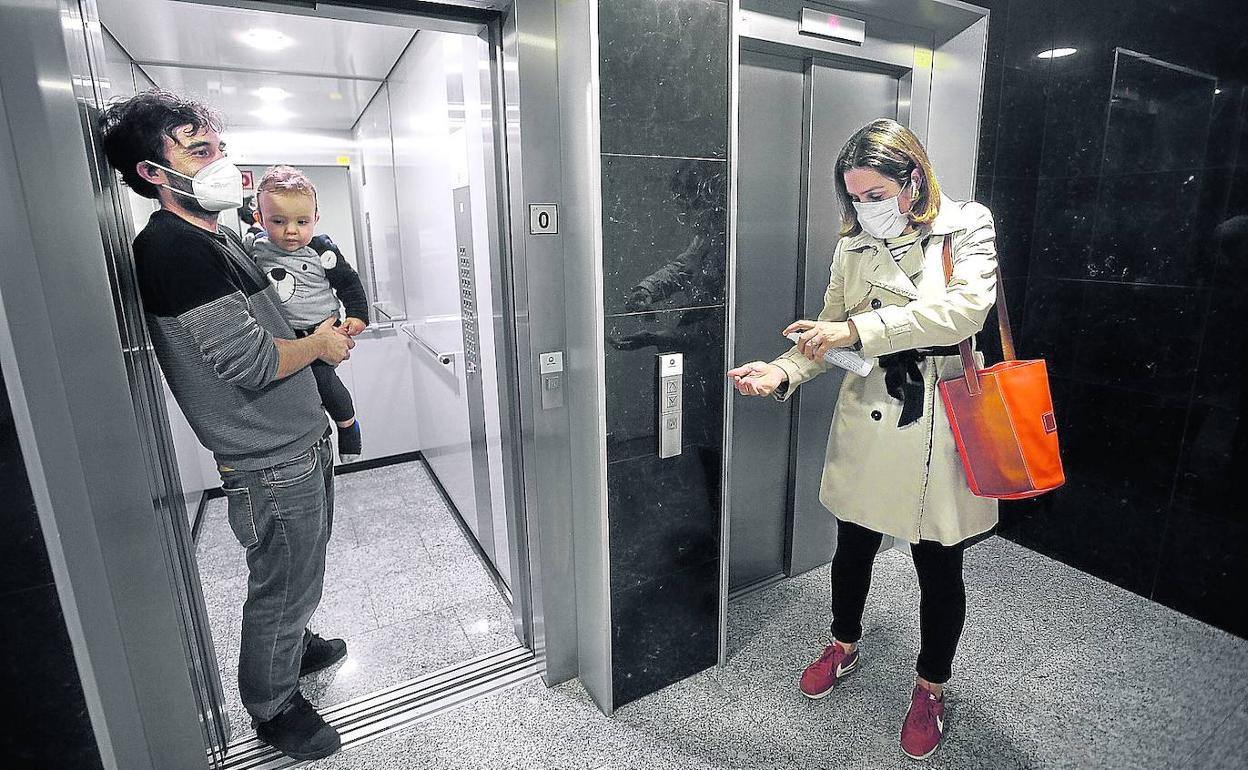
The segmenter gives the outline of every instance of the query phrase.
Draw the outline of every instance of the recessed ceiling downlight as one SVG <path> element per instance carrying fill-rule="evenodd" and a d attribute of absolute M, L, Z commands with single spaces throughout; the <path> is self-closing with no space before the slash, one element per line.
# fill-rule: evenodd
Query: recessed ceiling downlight
<path fill-rule="evenodd" d="M 281 101 L 289 97 L 290 93 L 281 88 L 270 86 L 266 86 L 255 89 L 254 94 L 261 99 L 268 102 L 276 102 Z"/>
<path fill-rule="evenodd" d="M 273 29 L 257 28 L 251 28 L 238 35 L 238 39 L 245 44 L 260 50 L 273 51 L 285 49 L 294 43 L 293 39 L 284 33 Z"/>

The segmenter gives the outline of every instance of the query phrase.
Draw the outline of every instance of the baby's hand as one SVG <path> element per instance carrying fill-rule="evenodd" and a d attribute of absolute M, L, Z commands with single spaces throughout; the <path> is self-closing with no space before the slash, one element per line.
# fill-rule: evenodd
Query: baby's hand
<path fill-rule="evenodd" d="M 366 329 L 367 324 L 359 318 L 347 317 L 342 323 L 340 329 L 348 335 L 352 337 L 356 336 Z"/>

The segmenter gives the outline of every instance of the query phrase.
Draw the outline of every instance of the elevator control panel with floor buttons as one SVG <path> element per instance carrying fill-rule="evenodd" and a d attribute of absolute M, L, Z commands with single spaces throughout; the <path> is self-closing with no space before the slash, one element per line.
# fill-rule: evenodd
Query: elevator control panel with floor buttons
<path fill-rule="evenodd" d="M 542 408 L 546 410 L 564 407 L 563 384 L 564 368 L 562 350 L 539 354 L 539 367 L 541 386 L 541 396 Z"/>
<path fill-rule="evenodd" d="M 658 381 L 659 389 L 658 400 L 659 458 L 670 458 L 681 454 L 682 426 L 682 403 L 683 353 L 666 353 L 658 355 Z"/>

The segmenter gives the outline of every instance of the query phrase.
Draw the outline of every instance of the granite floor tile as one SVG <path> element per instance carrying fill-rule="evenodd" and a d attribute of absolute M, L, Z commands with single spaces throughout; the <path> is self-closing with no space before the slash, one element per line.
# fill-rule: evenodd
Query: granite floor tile
<path fill-rule="evenodd" d="M 1176 763 L 1172 767 L 1181 767 L 1185 770 L 1239 770 L 1243 768 L 1248 758 L 1248 700 L 1244 700 L 1215 730 L 1214 733 L 1205 744 L 1198 749 L 1193 756 L 1182 762 Z"/>
<path fill-rule="evenodd" d="M 348 659 L 300 683 L 306 695 L 319 705 L 331 705 L 485 653 L 517 644 L 510 628 L 510 609 L 488 577 L 485 567 L 468 544 L 424 466 L 417 462 L 343 475 L 336 479 L 334 531 L 327 548 L 325 590 L 310 627 L 327 637 L 342 637 L 348 641 Z M 242 606 L 246 597 L 247 571 L 245 554 L 228 527 L 225 499 L 210 501 L 196 552 L 232 736 L 236 739 L 252 733 L 250 718 L 239 701 L 237 678 Z M 422 537 L 428 532 L 436 542 L 436 564 Z"/>
<path fill-rule="evenodd" d="M 512 648 L 521 643 L 515 633 L 511 609 L 501 600 L 487 601 L 477 601 L 473 600 L 455 605 L 452 610 L 464 631 L 476 655 Z"/>
<path fill-rule="evenodd" d="M 1149 602 L 1132 602 L 1087 628 L 1072 641 L 1057 648 L 1051 659 L 1004 692 L 982 694 L 983 705 L 1009 717 L 1013 739 L 1038 766 L 1084 767 L 1163 768 L 1198 751 L 1213 735 L 1214 728 L 1243 700 L 1241 683 L 1248 670 L 1248 642 Z"/>
<path fill-rule="evenodd" d="M 469 569 L 459 582 L 447 571 L 435 568 L 425 557 L 424 561 L 413 560 L 407 569 L 395 571 L 369 584 L 368 589 L 373 608 L 381 625 L 386 626 L 416 617 L 429 612 L 448 609 L 481 595 L 479 583 Z"/>
<path fill-rule="evenodd" d="M 913 681 L 918 642 L 918 591 L 912 563 L 906 553 L 887 551 L 877 558 L 864 626 L 862 667 L 826 699 L 811 702 L 797 691 L 797 676 L 827 641 L 829 570 L 822 567 L 731 603 L 728 665 L 709 670 L 620 708 L 612 718 L 602 716 L 576 681 L 548 689 L 535 678 L 309 767 L 360 770 L 418 768 L 542 768 L 706 770 L 713 768 L 764 768 L 886 770 L 916 767 L 898 749 L 899 732 Z M 925 766 L 953 770 L 1240 768 L 1248 747 L 1248 708 L 1240 685 L 1248 671 L 1248 643 L 996 537 L 973 548 L 967 555 L 968 624 L 947 695 L 946 743 Z M 465 600 L 432 615 L 453 615 L 460 638 L 443 626 L 421 629 L 413 619 L 402 634 L 391 625 L 354 644 L 349 662 L 325 673 L 329 683 L 316 697 L 332 697 L 336 683 L 389 664 L 373 663 L 373 650 L 392 646 L 418 665 L 447 644 L 477 653 L 509 623 L 505 609 Z M 426 556 L 428 569 L 439 572 L 438 558 Z"/>
<path fill-rule="evenodd" d="M 330 705 L 382 689 L 468 659 L 473 656 L 472 647 L 454 615 L 449 612 L 425 614 L 408 622 L 395 624 L 367 633 L 351 635 L 348 639 L 348 656 L 342 663 L 304 679 L 301 685 L 306 696 L 317 706 Z"/>

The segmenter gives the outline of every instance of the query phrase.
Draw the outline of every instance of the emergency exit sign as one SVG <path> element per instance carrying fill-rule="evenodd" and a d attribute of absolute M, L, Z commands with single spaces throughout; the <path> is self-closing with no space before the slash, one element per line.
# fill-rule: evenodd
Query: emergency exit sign
<path fill-rule="evenodd" d="M 859 20 L 837 15 L 814 9 L 802 9 L 800 28 L 801 33 L 819 36 L 859 45 L 865 41 L 865 23 Z"/>

